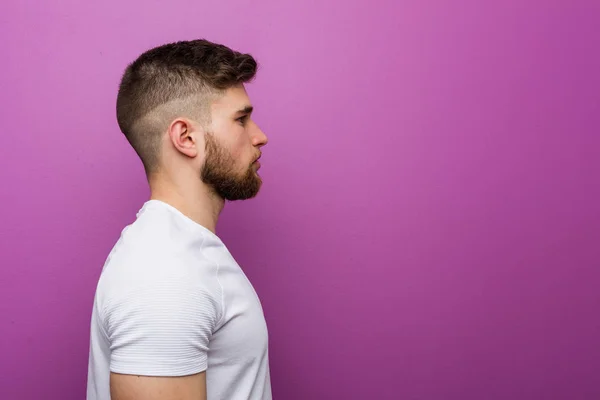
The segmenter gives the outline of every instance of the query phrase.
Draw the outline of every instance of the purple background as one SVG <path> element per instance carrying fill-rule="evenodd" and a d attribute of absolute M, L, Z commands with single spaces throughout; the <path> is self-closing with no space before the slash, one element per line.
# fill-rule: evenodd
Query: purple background
<path fill-rule="evenodd" d="M 600 399 L 600 1 L 417 1 L 191 1 L 45 1 L 3 0 L 0 6 L 1 69 L 0 80 L 0 200 L 0 399 L 84 399 L 92 296 L 104 260 L 123 227 L 130 222 L 148 194 L 141 164 L 118 130 L 115 118 L 115 98 L 119 77 L 126 64 L 148 47 L 174 40 L 204 37 L 254 54 L 262 66 L 256 82 L 248 88 L 256 108 L 256 119 L 271 139 L 263 155 L 264 190 L 255 200 L 227 205 L 218 230 L 254 284 L 262 300 L 270 330 L 273 390 L 275 399 Z"/>

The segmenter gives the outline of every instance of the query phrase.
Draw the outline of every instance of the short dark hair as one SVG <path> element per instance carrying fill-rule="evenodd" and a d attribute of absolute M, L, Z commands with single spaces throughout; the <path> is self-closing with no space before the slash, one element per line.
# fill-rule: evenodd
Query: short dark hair
<path fill-rule="evenodd" d="M 147 173 L 153 171 L 158 164 L 160 139 L 160 134 L 167 128 L 169 121 L 147 117 L 160 107 L 175 100 L 196 99 L 193 109 L 197 112 L 201 109 L 208 110 L 209 102 L 206 95 L 219 93 L 231 87 L 252 81 L 256 73 L 257 63 L 253 56 L 235 51 L 225 46 L 202 39 L 187 41 L 180 41 L 159 46 L 146 51 L 127 67 L 120 82 L 116 105 L 117 119 L 119 127 L 140 158 Z M 205 99 L 199 102 L 206 104 L 198 104 L 198 98 Z"/>

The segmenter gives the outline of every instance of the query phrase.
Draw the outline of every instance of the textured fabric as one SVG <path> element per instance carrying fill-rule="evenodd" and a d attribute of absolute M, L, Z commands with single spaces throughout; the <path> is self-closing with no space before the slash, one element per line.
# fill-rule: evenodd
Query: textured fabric
<path fill-rule="evenodd" d="M 208 400 L 225 399 L 271 399 L 271 393 L 268 360 L 268 332 L 259 299 L 246 276 L 218 237 L 165 203 L 152 199 L 142 207 L 134 223 L 125 228 L 106 261 L 97 288 L 92 313 L 87 400 L 110 400 L 109 378 L 111 372 L 151 376 L 182 376 L 206 371 Z"/>

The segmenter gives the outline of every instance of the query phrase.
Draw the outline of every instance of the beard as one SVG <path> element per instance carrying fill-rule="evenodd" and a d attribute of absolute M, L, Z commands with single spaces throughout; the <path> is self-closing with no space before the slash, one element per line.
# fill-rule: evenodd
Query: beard
<path fill-rule="evenodd" d="M 263 182 L 256 172 L 252 162 L 242 173 L 235 170 L 235 160 L 224 147 L 220 145 L 212 133 L 208 133 L 205 138 L 206 148 L 206 158 L 201 170 L 201 178 L 203 182 L 213 189 L 216 194 L 225 200 L 233 201 L 249 199 L 255 197 L 258 193 Z"/>

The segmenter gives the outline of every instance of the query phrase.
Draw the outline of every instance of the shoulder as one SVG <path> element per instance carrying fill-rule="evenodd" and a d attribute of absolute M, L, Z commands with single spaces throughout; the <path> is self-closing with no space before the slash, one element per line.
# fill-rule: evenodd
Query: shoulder
<path fill-rule="evenodd" d="M 99 293 L 112 298 L 126 296 L 130 293 L 148 287 L 157 289 L 169 287 L 177 291 L 181 286 L 186 287 L 190 286 L 210 291 L 218 286 L 215 272 L 218 268 L 218 261 L 206 256 L 205 251 L 207 236 L 197 232 L 191 233 L 175 219 L 171 221 L 172 215 L 159 209 L 144 212 L 135 222 L 124 229 L 119 239 L 108 256 L 99 280 L 97 289 Z"/>
<path fill-rule="evenodd" d="M 191 232 L 188 225 L 174 213 L 163 207 L 153 206 L 142 210 L 134 223 L 125 228 L 106 261 L 96 289 L 96 299 L 100 316 L 104 324 L 124 318 L 126 314 L 134 312 L 142 318 L 151 318 L 152 310 L 156 308 L 169 311 L 174 319 L 182 314 L 201 312 L 208 318 L 219 317 L 222 312 L 222 289 L 218 277 L 219 261 L 206 255 L 205 247 L 209 237 L 201 232 Z"/>
<path fill-rule="evenodd" d="M 208 258 L 204 257 L 201 248 L 197 251 L 180 249 L 176 250 L 148 242 L 141 247 L 139 242 L 134 246 L 126 247 L 115 253 L 105 267 L 97 286 L 96 298 L 99 315 L 107 333 L 123 325 L 127 326 L 135 322 L 146 325 L 169 323 L 174 325 L 185 323 L 187 318 L 194 315 L 201 316 L 209 326 L 221 318 L 223 311 L 223 297 L 222 288 L 218 279 L 218 265 Z"/>

